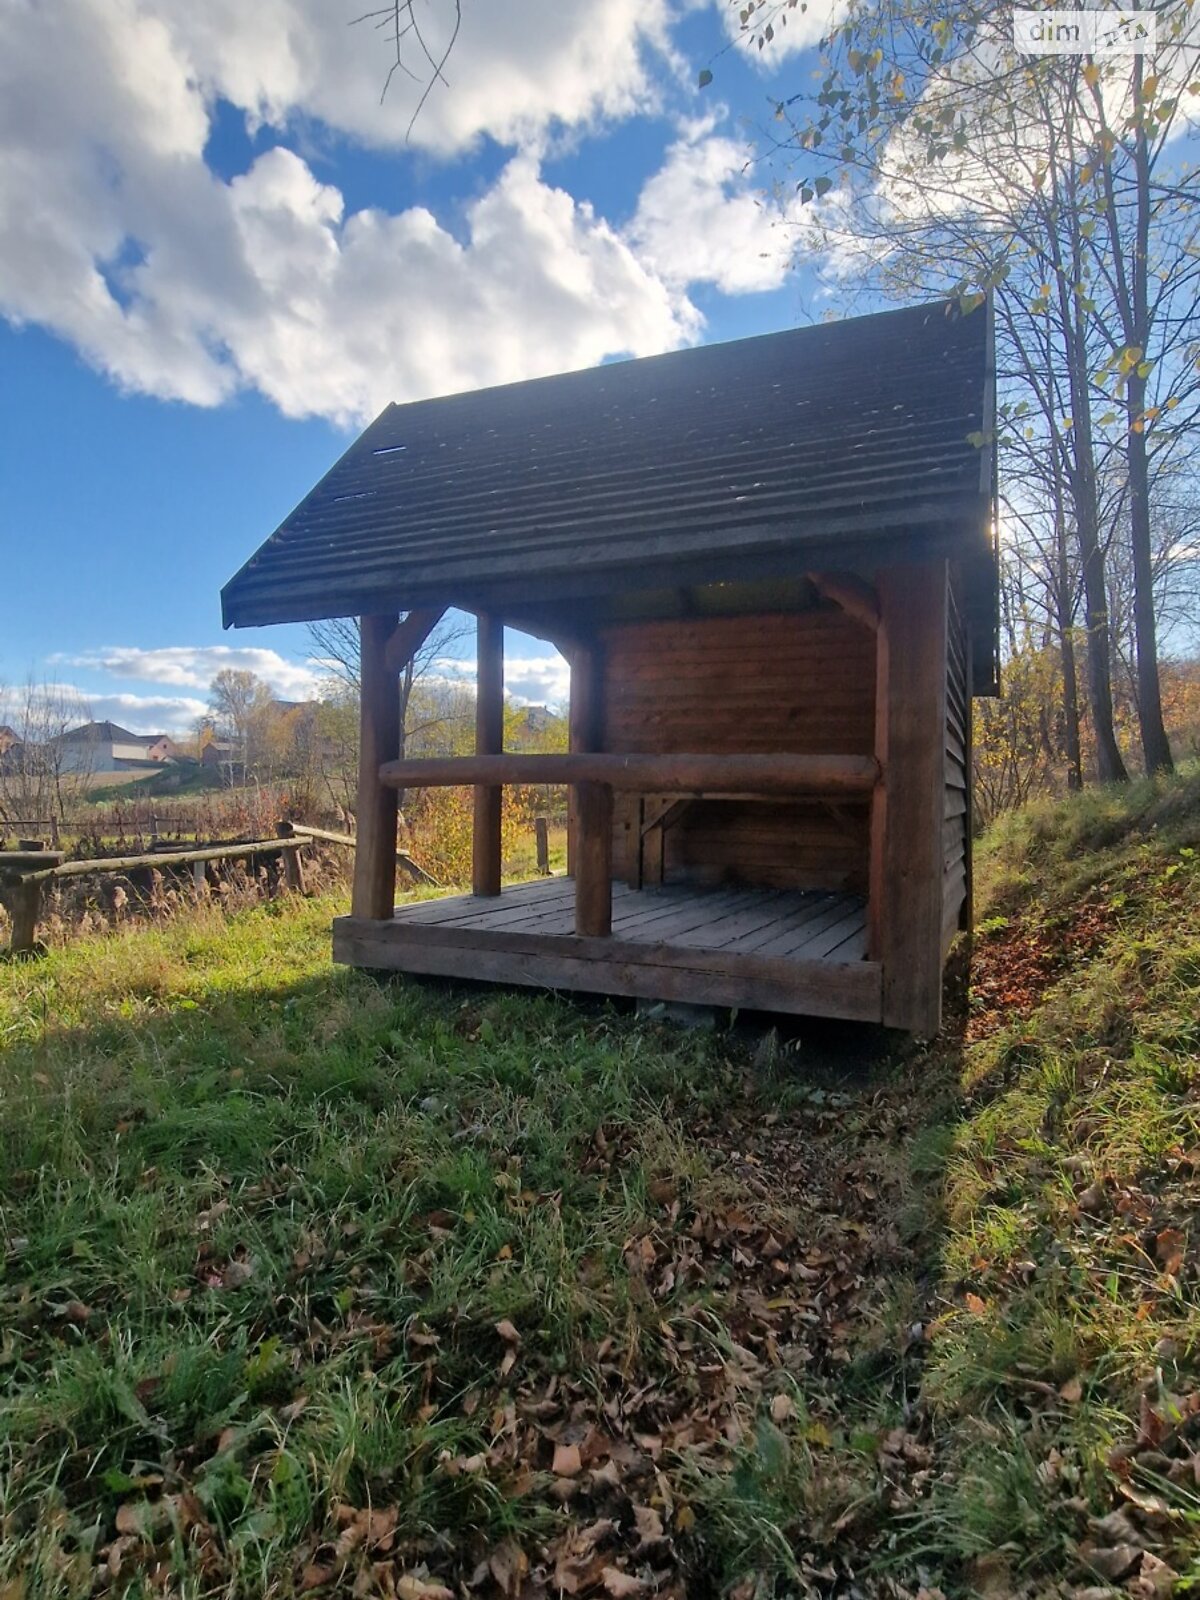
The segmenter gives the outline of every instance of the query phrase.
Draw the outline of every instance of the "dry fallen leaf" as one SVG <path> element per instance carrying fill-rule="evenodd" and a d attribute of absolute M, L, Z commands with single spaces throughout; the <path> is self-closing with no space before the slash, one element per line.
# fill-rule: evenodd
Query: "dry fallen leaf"
<path fill-rule="evenodd" d="M 1155 1238 L 1155 1251 L 1157 1259 L 1165 1272 L 1171 1276 L 1176 1276 L 1182 1266 L 1186 1244 L 1186 1236 L 1181 1230 L 1174 1228 L 1164 1228 Z"/>
<path fill-rule="evenodd" d="M 770 1404 L 770 1414 L 773 1421 L 777 1423 L 782 1423 L 792 1418 L 795 1414 L 795 1404 L 791 1396 L 787 1394 L 781 1393 L 773 1397 Z"/>
<path fill-rule="evenodd" d="M 636 1577 L 611 1566 L 603 1568 L 602 1577 L 603 1585 L 607 1593 L 619 1600 L 623 1597 L 642 1595 L 651 1587 L 648 1581 Z"/>
<path fill-rule="evenodd" d="M 662 1520 L 657 1510 L 649 1506 L 634 1504 L 632 1508 L 634 1515 L 636 1528 L 639 1538 L 639 1551 L 651 1546 L 664 1542 L 665 1536 Z"/>
<path fill-rule="evenodd" d="M 561 1444 L 556 1446 L 551 1471 L 556 1478 L 574 1478 L 582 1471 L 581 1453 L 578 1446 L 573 1444 Z"/>
<path fill-rule="evenodd" d="M 529 1570 L 528 1556 L 514 1538 L 507 1538 L 488 1557 L 488 1569 L 504 1595 L 517 1595 Z"/>
<path fill-rule="evenodd" d="M 455 1600 L 454 1592 L 445 1586 L 412 1573 L 401 1574 L 396 1581 L 395 1592 L 398 1600 Z"/>

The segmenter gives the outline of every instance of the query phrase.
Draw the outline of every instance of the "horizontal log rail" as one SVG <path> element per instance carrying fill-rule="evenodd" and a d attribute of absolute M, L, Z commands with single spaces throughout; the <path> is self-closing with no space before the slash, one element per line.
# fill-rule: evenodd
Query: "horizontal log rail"
<path fill-rule="evenodd" d="M 56 879 L 97 873 L 150 868 L 160 870 L 167 867 L 226 859 L 238 859 L 298 850 L 304 843 L 303 839 L 274 838 L 270 840 L 256 841 L 175 852 L 157 852 L 121 857 L 111 857 L 66 861 L 30 872 L 4 873 L 4 856 L 0 853 L 0 876 L 7 876 L 11 883 L 22 886 Z"/>
<path fill-rule="evenodd" d="M 286 838 L 291 837 L 335 844 L 352 849 L 357 849 L 357 838 L 352 835 L 288 821 L 279 823 L 280 836 Z M 436 879 L 417 863 L 411 855 L 397 848 L 395 855 L 397 865 L 415 882 L 434 887 L 441 887 Z"/>
<path fill-rule="evenodd" d="M 681 754 L 625 755 L 605 752 L 579 751 L 553 754 L 481 754 L 461 757 L 394 760 L 379 766 L 379 781 L 384 787 L 399 788 L 552 784 L 571 786 L 575 798 L 577 830 L 573 867 L 575 883 L 575 932 L 582 937 L 609 936 L 612 926 L 612 881 L 613 792 L 617 790 L 692 798 L 752 798 L 869 796 L 876 787 L 882 770 L 874 757 L 841 755 L 761 754 Z"/>
<path fill-rule="evenodd" d="M 640 755 L 580 752 L 567 754 L 512 754 L 398 760 L 382 764 L 379 775 L 383 785 L 396 788 L 529 784 L 601 784 L 611 789 L 653 794 L 744 797 L 815 794 L 834 795 L 869 795 L 879 780 L 880 768 L 874 757 L 841 755 L 761 754 L 720 755 L 696 754 Z"/>
<path fill-rule="evenodd" d="M 145 868 L 156 871 L 179 866 L 201 867 L 208 862 L 272 855 L 283 856 L 288 886 L 303 892 L 303 875 L 298 854 L 306 841 L 302 838 L 278 838 L 177 851 L 71 861 L 62 860 L 61 852 L 0 852 L 0 887 L 12 924 L 9 955 L 20 958 L 39 951 L 36 936 L 43 886 L 57 880 L 99 873 L 125 872 Z"/>

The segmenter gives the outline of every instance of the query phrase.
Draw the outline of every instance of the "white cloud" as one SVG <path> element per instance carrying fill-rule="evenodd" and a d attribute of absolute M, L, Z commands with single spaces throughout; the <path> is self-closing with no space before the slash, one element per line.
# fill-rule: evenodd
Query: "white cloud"
<path fill-rule="evenodd" d="M 190 733 L 207 708 L 204 701 L 190 697 L 142 696 L 126 693 L 103 695 L 89 695 L 80 690 L 92 718 L 99 721 L 112 720 L 136 733 L 153 733 L 164 732 L 177 735 Z"/>
<path fill-rule="evenodd" d="M 607 223 L 564 191 L 545 184 L 532 157 L 515 156 L 492 188 L 467 207 L 465 244 L 419 207 L 394 216 L 372 209 L 341 220 L 341 195 L 316 181 L 298 156 L 278 148 L 232 185 L 232 203 L 246 258 L 253 262 L 258 292 L 235 311 L 213 304 L 209 311 L 242 375 L 290 415 L 321 414 L 349 421 L 374 414 L 385 402 L 459 390 L 593 364 L 614 353 L 646 354 L 681 344 L 698 332 L 699 318 L 684 297 L 672 294 Z"/>
<path fill-rule="evenodd" d="M 557 653 L 549 656 L 520 657 L 509 655 L 505 657 L 505 692 L 507 697 L 519 704 L 558 705 L 569 699 L 570 671 L 568 663 Z M 473 658 L 447 657 L 438 657 L 432 664 L 432 680 L 475 685 L 476 663 Z"/>
<path fill-rule="evenodd" d="M 218 672 L 228 669 L 248 671 L 268 684 L 281 699 L 298 699 L 316 694 L 321 678 L 320 664 L 312 661 L 303 664 L 288 660 L 273 649 L 221 646 L 185 646 L 145 649 L 138 647 L 116 647 L 74 655 L 60 653 L 49 658 L 51 664 L 83 668 L 124 680 L 206 690 Z"/>
<path fill-rule="evenodd" d="M 342 194 L 288 148 L 271 148 L 246 172 L 225 183 L 204 161 L 215 96 L 225 96 L 250 116 L 279 126 L 319 116 L 327 130 L 383 145 L 400 141 L 407 118 L 400 95 L 377 107 L 383 65 L 369 28 L 352 29 L 330 0 L 211 0 L 203 6 L 174 6 L 162 0 L 0 0 L 0 315 L 41 324 L 76 345 L 93 365 L 130 390 L 212 406 L 244 386 L 258 388 L 286 414 L 360 421 L 386 402 L 493 383 L 674 347 L 697 336 L 702 321 L 677 282 L 667 283 L 606 221 L 542 179 L 534 150 L 552 128 L 628 113 L 653 97 L 644 59 L 649 41 L 663 41 L 667 0 L 619 0 L 599 8 L 580 0 L 502 0 L 472 8 L 454 57 L 454 90 L 432 96 L 415 138 L 446 153 L 485 135 L 524 144 L 490 188 L 468 203 L 458 235 L 423 208 L 346 212 Z"/>
<path fill-rule="evenodd" d="M 808 0 L 803 8 L 784 0 L 770 0 L 760 5 L 744 27 L 740 20 L 741 7 L 730 0 L 713 0 L 719 10 L 727 34 L 748 58 L 758 63 L 764 70 L 771 71 L 782 61 L 814 46 L 831 31 L 836 22 L 843 19 L 849 8 L 846 0 Z M 758 43 L 769 23 L 773 37 L 760 48 Z"/>
<path fill-rule="evenodd" d="M 385 147 L 412 143 L 445 155 L 469 147 L 486 135 L 503 144 L 529 146 L 554 125 L 577 127 L 654 106 L 658 96 L 647 58 L 668 55 L 669 0 L 494 0 L 464 5 L 462 23 L 440 85 L 434 86 L 409 134 L 413 114 L 432 73 L 415 34 L 402 43 L 403 59 L 418 81 L 401 69 L 394 73 L 380 102 L 395 48 L 387 30 L 368 21 L 351 25 L 368 8 L 359 0 L 203 0 L 204 4 L 169 6 L 158 0 L 150 9 L 167 19 L 176 45 L 204 90 L 222 96 L 260 121 L 282 129 L 301 112 L 370 145 Z M 420 0 L 415 11 L 431 55 L 439 60 L 450 39 L 455 0 Z"/>
<path fill-rule="evenodd" d="M 510 698 L 520 704 L 557 706 L 565 703 L 569 700 L 570 672 L 568 663 L 558 654 L 548 657 L 505 657 L 505 690 Z"/>
<path fill-rule="evenodd" d="M 704 127 L 670 146 L 662 167 L 644 185 L 629 232 L 641 255 L 668 282 L 679 286 L 708 281 L 729 295 L 780 288 L 790 268 L 794 242 L 788 214 L 768 197 L 755 190 L 745 147 L 731 139 L 715 136 Z"/>
<path fill-rule="evenodd" d="M 55 684 L 42 688 L 11 690 L 0 686 L 0 722 L 9 722 L 20 731 L 30 730 L 27 736 L 32 738 L 89 720 L 111 720 L 135 733 L 188 734 L 207 707 L 203 700 L 185 696 L 140 695 L 129 693 L 96 694 L 73 684 Z"/>

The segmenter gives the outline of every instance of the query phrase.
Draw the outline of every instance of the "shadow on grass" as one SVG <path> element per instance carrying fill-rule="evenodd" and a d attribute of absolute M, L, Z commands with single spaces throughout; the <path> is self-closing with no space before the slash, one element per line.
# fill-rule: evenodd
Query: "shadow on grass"
<path fill-rule="evenodd" d="M 266 1593 L 306 1563 L 349 1587 L 356 1555 L 341 1537 L 345 1506 L 397 1506 L 395 1557 L 459 1582 L 505 1540 L 543 1548 L 601 1520 L 614 1524 L 604 1558 L 619 1571 L 638 1568 L 635 1506 L 660 1496 L 665 1535 L 654 1559 L 696 1595 L 716 1594 L 751 1571 L 784 1593 L 809 1562 L 863 1570 L 888 1530 L 893 1462 L 883 1442 L 909 1425 L 919 1392 L 928 1304 L 939 1273 L 942 1170 L 956 1104 L 961 1028 L 926 1049 L 863 1028 L 746 1017 L 704 1033 L 644 1020 L 610 1003 L 327 969 L 273 980 L 246 958 L 172 952 L 128 972 L 96 958 L 93 992 L 65 994 L 54 974 L 6 1028 L 0 1156 L 7 1252 L 0 1296 L 6 1335 L 0 1442 L 12 1462 L 0 1511 L 17 1533 L 0 1559 L 0 1576 L 101 1559 L 123 1522 L 148 1530 L 128 1561 L 166 1550 L 185 1573 L 219 1572 L 243 1594 Z M 562 1449 L 590 1450 L 565 1495 Z"/>

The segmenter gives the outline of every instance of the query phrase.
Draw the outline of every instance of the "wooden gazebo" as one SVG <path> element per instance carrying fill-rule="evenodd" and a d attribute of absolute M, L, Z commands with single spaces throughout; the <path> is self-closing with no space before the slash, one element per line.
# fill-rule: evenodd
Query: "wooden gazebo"
<path fill-rule="evenodd" d="M 993 395 L 990 314 L 938 303 L 386 409 L 222 591 L 226 626 L 360 616 L 362 705 L 357 850 L 352 914 L 334 922 L 335 958 L 371 968 L 875 1021 L 927 1035 L 938 1030 L 945 954 L 971 917 L 970 727 L 972 694 L 995 693 L 997 672 Z M 477 754 L 455 759 L 399 760 L 398 675 L 449 606 L 478 616 Z M 473 894 L 395 908 L 396 791 L 426 784 L 475 786 Z M 504 625 L 553 641 L 571 664 L 570 754 L 530 755 L 502 751 Z M 569 876 L 501 890 L 500 799 L 510 782 L 570 785 Z"/>

